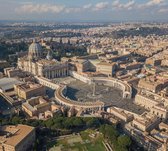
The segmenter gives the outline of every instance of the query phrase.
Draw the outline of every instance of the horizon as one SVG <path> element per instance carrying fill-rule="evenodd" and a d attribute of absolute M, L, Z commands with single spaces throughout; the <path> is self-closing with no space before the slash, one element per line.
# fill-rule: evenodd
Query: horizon
<path fill-rule="evenodd" d="M 101 21 L 87 20 L 83 21 L 79 20 L 69 21 L 71 20 L 64 20 L 66 21 L 62 20 L 0 20 L 0 23 L 48 23 L 63 24 L 70 23 L 75 24 L 82 23 L 91 24 L 91 23 L 95 24 L 93 23 L 98 24 L 123 24 L 121 23 L 125 24 L 129 23 L 132 24 L 130 23 L 134 24 L 138 24 L 145 23 L 143 24 L 157 23 L 155 24 L 164 23 L 168 23 L 168 20 L 122 20 L 106 21 Z"/>

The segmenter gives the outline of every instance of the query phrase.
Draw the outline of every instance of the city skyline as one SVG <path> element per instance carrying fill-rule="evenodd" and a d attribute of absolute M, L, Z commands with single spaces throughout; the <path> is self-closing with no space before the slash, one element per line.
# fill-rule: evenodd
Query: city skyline
<path fill-rule="evenodd" d="M 58 151 L 81 151 L 130 151 L 168 151 L 168 20 L 167 16 L 168 8 L 168 0 L 52 0 L 0 0 L 0 116 L 0 151 L 45 151 L 49 150 Z"/>
<path fill-rule="evenodd" d="M 29 1 L 25 0 L 0 0 L 1 5 L 0 6 L 0 20 L 13 20 L 48 21 L 86 21 L 93 21 L 97 22 L 105 21 L 109 22 L 114 21 L 168 21 L 166 15 L 168 12 L 168 2 L 165 0 L 111 0 L 90 0 L 92 1 L 87 0 L 83 1 L 84 0 L 69 0 L 71 1 L 63 0 L 50 0 L 46 1 L 42 0 L 38 0 L 34 1 L 30 0 Z"/>

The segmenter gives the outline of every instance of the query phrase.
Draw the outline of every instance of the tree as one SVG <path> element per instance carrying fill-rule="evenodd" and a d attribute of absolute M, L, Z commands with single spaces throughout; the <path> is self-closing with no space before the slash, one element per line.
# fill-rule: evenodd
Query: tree
<path fill-rule="evenodd" d="M 105 125 L 101 125 L 99 129 L 100 132 L 104 135 L 105 135 Z"/>
<path fill-rule="evenodd" d="M 130 146 L 131 145 L 131 141 L 130 137 L 129 137 L 125 135 L 122 135 L 118 137 L 118 143 L 122 148 L 126 148 Z"/>
<path fill-rule="evenodd" d="M 51 125 L 52 127 L 54 123 L 52 119 L 50 119 L 46 121 L 45 124 L 47 128 L 51 128 Z"/>
<path fill-rule="evenodd" d="M 40 125 L 39 122 L 40 121 L 34 120 L 31 124 L 31 126 L 36 127 Z"/>
<path fill-rule="evenodd" d="M 33 151 L 37 151 L 38 149 L 39 144 L 40 146 L 40 142 L 38 138 L 37 138 L 34 143 L 33 150 Z"/>
<path fill-rule="evenodd" d="M 57 127 L 59 129 L 63 129 L 64 127 L 63 123 L 64 119 L 63 117 L 55 117 L 53 120 L 54 124 L 53 128 L 54 126 L 56 130 Z"/>
<path fill-rule="evenodd" d="M 75 118 L 73 122 L 73 124 L 75 127 L 79 127 L 83 126 L 84 123 L 82 119 L 80 118 Z"/>
<path fill-rule="evenodd" d="M 117 143 L 115 144 L 114 145 L 114 150 L 117 151 L 128 151 L 128 149 L 127 148 L 123 148 Z"/>
<path fill-rule="evenodd" d="M 115 128 L 111 125 L 106 125 L 105 130 L 106 128 L 106 138 L 107 136 L 110 140 L 111 141 L 116 140 L 119 135 L 119 134 Z"/>
<path fill-rule="evenodd" d="M 91 119 L 87 121 L 86 126 L 87 124 L 87 127 L 91 128 L 95 127 L 99 127 L 100 125 L 100 121 L 96 118 L 91 118 Z"/>
<path fill-rule="evenodd" d="M 110 141 L 114 141 L 118 139 L 117 138 L 119 135 L 117 131 L 114 127 L 114 126 L 106 124 L 104 126 L 103 124 L 100 128 L 100 131 L 103 133 L 104 137 L 110 140 Z"/>
<path fill-rule="evenodd" d="M 16 116 L 14 116 L 11 120 L 12 124 L 21 124 L 22 123 L 22 119 L 20 117 Z"/>

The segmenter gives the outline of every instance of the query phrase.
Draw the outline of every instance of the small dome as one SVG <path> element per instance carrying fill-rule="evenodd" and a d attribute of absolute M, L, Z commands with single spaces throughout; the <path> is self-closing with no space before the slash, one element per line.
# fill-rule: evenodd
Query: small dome
<path fill-rule="evenodd" d="M 42 55 L 42 49 L 41 45 L 35 42 L 33 42 L 29 47 L 28 58 L 31 59 L 37 59 L 41 57 Z"/>

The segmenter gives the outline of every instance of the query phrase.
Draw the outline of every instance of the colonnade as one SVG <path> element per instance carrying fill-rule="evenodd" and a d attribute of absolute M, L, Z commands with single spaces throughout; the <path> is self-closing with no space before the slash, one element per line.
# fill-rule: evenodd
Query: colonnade
<path fill-rule="evenodd" d="M 51 79 L 61 77 L 68 76 L 69 75 L 68 68 L 61 68 L 63 69 L 50 70 L 46 70 L 43 75 L 44 75 L 45 78 Z"/>

